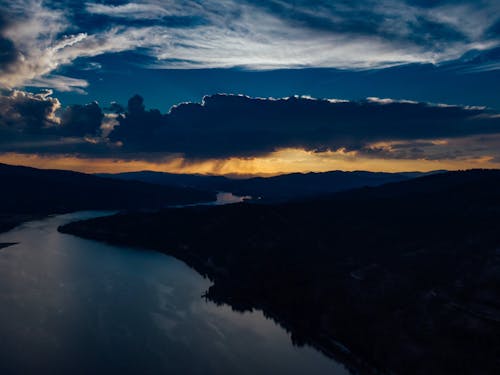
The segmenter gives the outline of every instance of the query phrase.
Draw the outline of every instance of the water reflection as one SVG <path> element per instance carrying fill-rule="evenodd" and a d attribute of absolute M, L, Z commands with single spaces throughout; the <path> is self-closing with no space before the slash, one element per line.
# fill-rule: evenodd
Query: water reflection
<path fill-rule="evenodd" d="M 195 206 L 204 206 L 223 205 L 236 203 L 240 203 L 246 200 L 252 199 L 252 196 L 239 196 L 229 192 L 218 192 L 216 196 L 216 200 L 211 202 L 199 203 L 190 204 L 174 205 L 168 207 L 177 208 Z"/>
<path fill-rule="evenodd" d="M 176 259 L 154 252 L 113 246 L 58 233 L 57 226 L 70 221 L 105 214 L 98 212 L 85 212 L 53 217 L 40 221 L 28 223 L 0 236 L 0 242 L 20 242 L 0 251 L 0 335 L 2 342 L 0 353 L 0 370 L 2 374 L 17 373 L 55 373 L 196 374 L 347 374 L 345 368 L 311 348 L 299 348 L 292 345 L 288 334 L 260 312 L 236 313 L 227 306 L 218 306 L 201 298 L 204 291 L 210 286 L 210 282 Z"/>
<path fill-rule="evenodd" d="M 252 198 L 251 196 L 241 196 L 235 195 L 229 192 L 218 192 L 217 194 L 216 201 L 213 203 L 216 205 L 221 205 L 235 203 L 239 203 Z"/>

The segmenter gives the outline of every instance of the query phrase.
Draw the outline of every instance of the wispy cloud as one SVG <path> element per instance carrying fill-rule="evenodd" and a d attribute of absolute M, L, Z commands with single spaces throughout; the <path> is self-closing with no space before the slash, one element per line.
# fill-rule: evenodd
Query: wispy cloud
<path fill-rule="evenodd" d="M 46 86 L 65 91 L 74 90 L 82 92 L 87 85 L 87 81 L 62 76 L 53 73 L 62 66 L 67 65 L 79 58 L 96 56 L 105 53 L 117 52 L 134 49 L 146 44 L 148 29 L 127 29 L 119 26 L 107 29 L 91 34 L 84 32 L 71 33 L 76 27 L 70 23 L 71 17 L 66 10 L 46 8 L 41 1 L 31 0 L 17 0 L 11 4 L 6 15 L 2 14 L 5 21 L 0 23 L 0 36 L 10 42 L 9 47 L 13 50 L 12 54 L 14 58 L 6 64 L 0 72 L 0 87 L 9 88 L 28 86 Z"/>
<path fill-rule="evenodd" d="M 185 6 L 179 5 L 179 2 L 171 1 L 164 1 L 160 4 L 148 3 L 132 3 L 134 2 L 118 5 L 108 5 L 100 3 L 86 3 L 86 8 L 89 13 L 109 16 L 110 17 L 137 19 L 160 19 L 167 16 L 184 16 L 190 14 L 189 10 L 187 10 Z"/>
<path fill-rule="evenodd" d="M 74 91 L 82 94 L 86 94 L 84 88 L 88 86 L 88 82 L 82 79 L 73 78 L 60 75 L 49 74 L 42 77 L 32 79 L 28 82 L 29 86 L 34 87 L 39 87 L 43 88 L 50 87 L 61 92 Z"/>
<path fill-rule="evenodd" d="M 278 0 L 261 1 L 211 0 L 202 2 L 191 0 L 164 1 L 152 0 L 119 4 L 89 2 L 77 7 L 67 5 L 63 2 L 32 0 L 12 0 L 2 11 L 7 22 L 0 22 L 1 43 L 9 48 L 8 59 L 0 75 L 0 85 L 10 88 L 52 82 L 62 90 L 83 90 L 85 82 L 63 80 L 57 69 L 80 58 L 131 50 L 139 51 L 155 59 L 150 68 L 218 68 L 241 67 L 257 70 L 283 68 L 318 67 L 331 67 L 345 69 L 374 69 L 408 63 L 438 63 L 457 59 L 469 50 L 485 50 L 499 45 L 500 37 L 494 30 L 499 21 L 500 3 L 494 0 L 470 1 L 444 1 L 433 5 L 428 2 L 387 0 L 350 2 L 310 1 L 285 2 Z M 484 69 L 498 69 L 498 63 L 490 62 Z"/>

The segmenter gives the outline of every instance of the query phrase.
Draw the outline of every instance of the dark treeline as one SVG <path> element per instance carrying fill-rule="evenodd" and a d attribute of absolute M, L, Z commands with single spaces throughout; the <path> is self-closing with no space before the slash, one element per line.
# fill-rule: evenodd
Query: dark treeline
<path fill-rule="evenodd" d="M 49 214 L 64 213 L 81 210 L 106 210 L 148 208 L 157 208 L 172 204 L 179 204 L 211 201 L 215 199 L 215 194 L 195 189 L 156 185 L 135 181 L 122 181 L 69 171 L 57 170 L 45 170 L 0 164 L 1 193 L 0 198 L 0 232 L 9 229 L 23 221 Z"/>
<path fill-rule="evenodd" d="M 500 372 L 500 171 L 474 170 L 433 175 L 407 181 L 335 194 L 321 199 L 276 205 L 241 204 L 217 207 L 198 207 L 186 209 L 168 209 L 153 213 L 130 213 L 68 224 L 59 230 L 108 242 L 152 248 L 169 253 L 183 260 L 211 278 L 215 282 L 206 295 L 216 302 L 229 304 L 239 310 L 261 308 L 288 328 L 297 344 L 311 343 L 333 354 L 338 348 L 335 341 L 341 342 L 373 368 L 404 374 L 491 374 Z"/>

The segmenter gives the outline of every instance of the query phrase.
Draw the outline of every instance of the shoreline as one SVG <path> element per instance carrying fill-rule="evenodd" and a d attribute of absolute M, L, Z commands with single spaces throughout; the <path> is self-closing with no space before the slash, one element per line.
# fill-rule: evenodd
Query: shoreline
<path fill-rule="evenodd" d="M 11 246 L 18 244 L 20 242 L 7 242 L 5 243 L 0 243 L 0 249 L 1 249 Z"/>
<path fill-rule="evenodd" d="M 84 223 L 84 220 L 69 223 L 57 228 L 59 232 L 106 243 L 113 245 L 131 247 L 138 251 L 145 250 L 152 250 L 172 257 L 184 263 L 202 276 L 207 278 L 214 284 L 201 296 L 216 304 L 226 304 L 234 310 L 242 312 L 254 309 L 262 311 L 266 318 L 270 319 L 283 328 L 289 335 L 293 345 L 300 347 L 306 345 L 320 352 L 327 357 L 340 363 L 346 367 L 350 373 L 360 375 L 378 375 L 384 373 L 373 364 L 364 360 L 339 341 L 331 337 L 314 335 L 302 336 L 296 322 L 282 317 L 280 313 L 264 302 L 258 302 L 250 296 L 244 297 L 236 297 L 237 291 L 234 282 L 228 278 L 223 269 L 208 261 L 204 261 L 196 254 L 185 249 L 177 250 L 169 250 L 153 246 L 147 246 L 117 238 L 112 238 L 103 232 L 97 235 L 94 231 L 92 234 L 66 229 L 76 223 Z M 234 294 L 224 292 L 232 289 L 236 290 Z"/>
<path fill-rule="evenodd" d="M 375 374 L 383 371 L 402 374 L 465 374 L 488 373 L 497 368 L 498 324 L 496 319 L 484 319 L 495 313 L 500 259 L 498 252 L 499 236 L 497 175 L 478 175 L 489 179 L 476 181 L 476 171 L 464 176 L 451 175 L 443 177 L 450 187 L 441 181 L 397 186 L 391 185 L 375 190 L 345 193 L 329 200 L 279 205 L 260 205 L 242 204 L 208 208 L 170 209 L 148 214 L 128 213 L 73 223 L 57 228 L 61 232 L 108 243 L 158 251 L 179 259 L 213 282 L 204 297 L 221 304 L 225 303 L 238 312 L 257 308 L 292 333 L 292 342 L 298 345 L 309 345 L 342 362 L 359 373 Z"/>
<path fill-rule="evenodd" d="M 44 219 L 50 215 L 49 213 L 45 214 L 37 213 L 33 214 L 5 213 L 0 213 L 0 234 L 7 232 L 15 228 L 24 223 L 31 221 Z"/>

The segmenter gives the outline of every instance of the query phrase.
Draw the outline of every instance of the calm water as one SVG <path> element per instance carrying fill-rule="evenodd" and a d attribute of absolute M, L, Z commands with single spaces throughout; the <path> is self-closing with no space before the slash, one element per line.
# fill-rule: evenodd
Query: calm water
<path fill-rule="evenodd" d="M 20 242 L 16 245 L 0 249 L 0 373 L 43 374 L 81 373 L 178 374 L 348 374 L 344 367 L 311 348 L 299 348 L 292 345 L 288 334 L 272 321 L 265 318 L 261 312 L 239 313 L 226 306 L 220 307 L 201 298 L 202 293 L 209 287 L 210 282 L 176 259 L 159 253 L 113 246 L 58 233 L 56 228 L 63 223 L 104 214 L 96 212 L 80 212 L 28 223 L 0 236 L 0 242 Z"/>
<path fill-rule="evenodd" d="M 243 202 L 247 199 L 251 199 L 251 196 L 241 196 L 235 195 L 230 192 L 218 192 L 216 196 L 216 200 L 211 202 L 189 204 L 173 205 L 169 207 L 177 207 L 202 206 L 207 205 L 211 206 L 216 205 L 223 205 Z"/>

